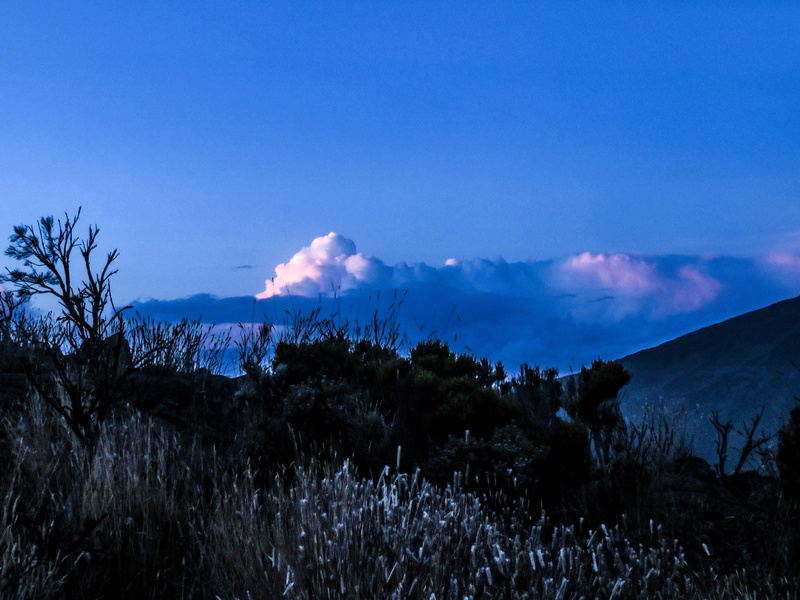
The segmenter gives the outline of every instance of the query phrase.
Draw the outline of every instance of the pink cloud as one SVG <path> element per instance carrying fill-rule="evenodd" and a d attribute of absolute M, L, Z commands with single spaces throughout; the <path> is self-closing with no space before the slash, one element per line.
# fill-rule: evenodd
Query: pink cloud
<path fill-rule="evenodd" d="M 725 286 L 717 280 L 694 267 L 686 265 L 680 268 L 677 274 L 677 279 L 673 280 L 676 284 L 671 286 L 671 295 L 666 297 L 672 309 L 671 313 L 684 313 L 700 309 L 715 300 Z"/>
<path fill-rule="evenodd" d="M 764 260 L 767 264 L 793 271 L 800 271 L 800 255 L 789 252 L 774 252 L 767 255 Z"/>
<path fill-rule="evenodd" d="M 587 252 L 567 260 L 567 268 L 577 274 L 604 286 L 618 290 L 623 290 L 634 295 L 650 293 L 659 286 L 659 280 L 655 265 L 647 263 L 640 259 L 633 259 L 625 254 L 594 254 Z"/>
<path fill-rule="evenodd" d="M 377 259 L 356 252 L 356 247 L 353 241 L 331 231 L 327 236 L 315 238 L 309 246 L 302 249 L 293 256 L 289 262 L 280 264 L 275 268 L 275 277 L 266 281 L 266 289 L 255 297 L 261 299 L 279 295 L 292 294 L 307 296 L 353 288 L 362 283 L 378 281 L 385 267 L 382 262 Z"/>
<path fill-rule="evenodd" d="M 794 289 L 800 282 L 800 255 L 788 251 L 772 252 L 762 259 L 762 264 L 768 274 L 775 280 Z"/>
<path fill-rule="evenodd" d="M 683 265 L 672 275 L 666 275 L 660 272 L 657 264 L 644 258 L 622 254 L 593 254 L 588 252 L 570 258 L 557 265 L 550 282 L 557 291 L 579 296 L 573 307 L 574 316 L 589 319 L 600 317 L 618 320 L 635 314 L 648 313 L 657 317 L 690 312 L 703 307 L 715 300 L 724 287 L 722 283 L 695 266 Z M 597 301 L 586 303 L 587 297 Z"/>

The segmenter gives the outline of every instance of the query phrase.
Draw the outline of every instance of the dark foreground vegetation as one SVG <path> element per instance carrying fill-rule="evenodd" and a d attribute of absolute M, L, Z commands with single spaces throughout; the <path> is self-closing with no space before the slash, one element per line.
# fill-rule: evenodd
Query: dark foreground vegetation
<path fill-rule="evenodd" d="M 114 305 L 110 289 L 115 251 L 94 271 L 97 228 L 82 240 L 75 231 L 77 217 L 16 227 L 7 253 L 22 264 L 2 277 L 7 291 L 0 294 L 0 571 L 0 597 L 5 598 L 565 598 L 797 598 L 800 573 L 800 408 L 792 411 L 771 455 L 756 419 L 738 429 L 715 418 L 719 452 L 715 467 L 691 454 L 691 444 L 667 415 L 650 412 L 636 423 L 623 420 L 617 395 L 631 377 L 619 364 L 599 359 L 563 384 L 555 370 L 527 367 L 510 377 L 500 364 L 455 353 L 434 337 L 405 350 L 391 313 L 364 326 L 314 313 L 291 316 L 280 329 L 268 324 L 223 335 L 197 322 L 155 323 Z M 56 297 L 62 312 L 42 316 L 25 309 L 25 300 L 38 293 Z M 231 355 L 243 374 L 236 378 L 221 376 Z"/>

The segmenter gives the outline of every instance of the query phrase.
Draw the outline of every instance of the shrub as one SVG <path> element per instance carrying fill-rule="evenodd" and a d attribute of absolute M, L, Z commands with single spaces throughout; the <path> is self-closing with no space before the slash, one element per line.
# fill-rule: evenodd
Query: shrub
<path fill-rule="evenodd" d="M 562 489 L 575 488 L 589 481 L 593 467 L 589 436 L 585 427 L 579 423 L 562 420 L 558 420 L 551 430 L 548 442 L 550 451 L 547 464 L 549 479 L 555 482 Z"/>
<path fill-rule="evenodd" d="M 787 522 L 784 531 L 788 538 L 789 560 L 794 566 L 794 576 L 800 584 L 800 405 L 794 407 L 790 413 L 790 419 L 779 432 L 779 443 L 777 455 L 777 463 L 779 471 L 780 484 L 783 496 L 787 501 Z"/>
<path fill-rule="evenodd" d="M 489 438 L 496 428 L 507 424 L 519 415 L 519 408 L 509 400 L 501 396 L 497 386 L 503 367 L 494 368 L 486 361 L 478 361 L 474 357 L 452 353 L 447 344 L 435 339 L 419 343 L 410 353 L 412 368 L 407 390 L 408 417 L 414 420 L 419 430 L 416 437 L 421 444 L 426 444 L 425 438 L 441 445 L 450 435 L 461 437 L 468 430 L 474 437 Z"/>
<path fill-rule="evenodd" d="M 520 417 L 527 429 L 536 434 L 546 437 L 550 429 L 556 422 L 558 412 L 561 407 L 563 392 L 562 384 L 558 379 L 558 370 L 554 368 L 546 369 L 541 369 L 537 366 L 532 368 L 527 364 L 522 364 L 520 374 L 507 383 L 503 384 L 507 395 L 520 409 Z"/>
<path fill-rule="evenodd" d="M 618 398 L 619 391 L 630 382 L 631 374 L 618 362 L 598 359 L 592 362 L 591 368 L 582 367 L 578 377 L 579 381 L 576 392 L 569 400 L 565 407 L 570 417 L 584 424 L 591 431 L 595 455 L 602 471 L 610 460 L 612 442 L 615 431 L 620 425 L 624 425 Z"/>
<path fill-rule="evenodd" d="M 550 450 L 547 446 L 538 446 L 528 439 L 519 427 L 512 423 L 504 427 L 496 429 L 490 439 L 477 438 L 471 435 L 451 436 L 425 463 L 424 472 L 430 480 L 442 486 L 452 483 L 455 473 L 463 474 L 465 489 L 477 492 L 491 493 L 502 492 L 512 497 L 520 497 L 526 494 L 530 497 L 541 493 L 541 486 L 545 484 L 545 462 Z"/>
<path fill-rule="evenodd" d="M 791 410 L 789 420 L 779 432 L 779 441 L 777 457 L 777 461 L 782 489 L 785 497 L 796 505 L 800 500 L 800 404 Z"/>

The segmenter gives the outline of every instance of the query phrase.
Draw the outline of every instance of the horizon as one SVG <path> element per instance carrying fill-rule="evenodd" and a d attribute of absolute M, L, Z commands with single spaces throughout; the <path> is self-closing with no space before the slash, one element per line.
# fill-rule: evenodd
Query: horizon
<path fill-rule="evenodd" d="M 520 360 L 564 369 L 609 353 L 630 353 L 800 293 L 800 45 L 793 26 L 800 17 L 800 7 L 787 1 L 759 8 L 743 4 L 655 7 L 626 2 L 610 7 L 576 3 L 530 6 L 407 3 L 400 7 L 368 4 L 264 6 L 257 2 L 83 7 L 34 2 L 7 10 L 0 25 L 0 66 L 2 70 L 0 153 L 2 240 L 16 225 L 83 210 L 78 232 L 100 225 L 100 250 L 120 249 L 115 297 L 167 313 L 178 309 L 232 318 L 243 311 L 224 299 L 266 296 L 282 308 L 293 304 L 281 290 L 303 299 L 334 292 L 352 299 L 409 289 L 404 325 L 434 329 L 460 316 L 459 342 L 512 370 Z M 0 270 L 13 265 L 2 255 Z M 199 304 L 202 293 L 216 298 Z"/>
<path fill-rule="evenodd" d="M 313 241 L 275 269 L 275 276 L 265 280 L 265 291 L 234 297 L 203 293 L 172 299 L 144 298 L 116 300 L 117 305 L 129 304 L 134 312 L 171 323 L 187 318 L 235 331 L 237 325 L 269 322 L 280 327 L 285 324 L 285 315 L 308 314 L 319 308 L 321 318 L 332 317 L 355 327 L 368 325 L 374 315 L 397 324 L 406 352 L 418 342 L 435 337 L 448 344 L 452 351 L 500 362 L 513 374 L 524 363 L 558 369 L 560 373 L 574 372 L 598 358 L 615 360 L 675 339 L 686 334 L 797 296 L 800 274 L 794 261 L 785 261 L 784 257 L 668 256 L 584 253 L 559 260 L 517 262 L 451 259 L 438 268 L 423 263 L 387 265 L 377 258 L 357 252 L 355 242 L 332 232 Z M 58 311 L 54 298 L 36 296 L 31 305 L 38 310 Z M 104 249 L 100 248 L 92 264 L 97 269 Z"/>

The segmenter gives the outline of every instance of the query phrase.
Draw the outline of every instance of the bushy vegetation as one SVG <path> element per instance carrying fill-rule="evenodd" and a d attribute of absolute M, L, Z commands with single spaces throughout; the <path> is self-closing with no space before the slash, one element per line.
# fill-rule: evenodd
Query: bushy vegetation
<path fill-rule="evenodd" d="M 797 409 L 782 435 L 773 475 L 738 469 L 730 475 L 691 455 L 690 443 L 666 416 L 651 411 L 635 423 L 623 419 L 617 395 L 631 377 L 617 362 L 597 360 L 566 381 L 554 370 L 525 365 L 510 378 L 501 364 L 458 353 L 434 336 L 406 350 L 392 314 L 363 326 L 317 313 L 291 315 L 277 336 L 274 325 L 244 326 L 233 339 L 197 322 L 155 323 L 113 305 L 109 285 L 116 253 L 110 253 L 100 274 L 92 272 L 90 256 L 96 245 L 97 227 L 82 241 L 69 218 L 16 228 L 8 252 L 26 267 L 2 277 L 23 294 L 0 293 L 0 498 L 4 528 L 0 543 L 0 596 L 7 598 L 559 598 L 797 598 L 797 486 Z M 35 317 L 22 302 L 33 294 L 55 294 L 63 313 Z M 225 356 L 236 355 L 243 375 L 235 379 L 220 375 Z M 79 250 L 84 277 L 71 273 L 71 250 Z"/>

